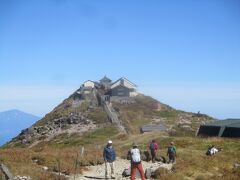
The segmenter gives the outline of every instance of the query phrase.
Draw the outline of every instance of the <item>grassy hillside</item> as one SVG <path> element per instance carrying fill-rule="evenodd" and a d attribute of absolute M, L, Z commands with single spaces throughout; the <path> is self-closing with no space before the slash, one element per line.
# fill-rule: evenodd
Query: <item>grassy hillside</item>
<path fill-rule="evenodd" d="M 141 135 L 136 135 L 128 136 L 115 134 L 115 130 L 110 128 L 109 129 L 96 131 L 90 135 L 91 134 L 86 134 L 84 138 L 72 137 L 67 138 L 59 137 L 59 141 L 56 137 L 56 143 L 47 144 L 43 143 L 32 148 L 24 149 L 19 148 L 7 149 L 0 149 L 0 153 L 1 161 L 8 165 L 15 175 L 28 175 L 35 178 L 32 179 L 53 179 L 58 176 L 51 173 L 51 171 L 56 172 L 60 171 L 63 173 L 68 174 L 81 173 L 81 170 L 84 169 L 84 165 L 86 165 L 102 163 L 102 149 L 106 142 L 109 138 L 108 134 L 112 133 L 116 135 L 110 138 L 113 139 L 114 145 L 119 157 L 126 157 L 127 150 L 130 148 L 133 141 L 137 141 L 137 142 L 142 150 L 147 150 L 147 145 L 151 139 L 155 138 L 160 147 L 160 151 L 158 153 L 166 157 L 166 150 L 169 144 L 169 142 L 174 141 L 177 148 L 177 162 L 174 173 L 165 175 L 160 179 L 195 179 L 199 180 L 218 179 L 240 179 L 240 171 L 234 170 L 233 165 L 240 162 L 240 148 L 239 139 L 209 138 L 184 137 L 168 136 L 167 134 L 157 133 L 148 133 Z M 205 155 L 208 146 L 213 144 L 222 148 L 224 150 L 211 158 Z M 42 172 L 42 166 L 47 166 L 51 170 L 47 172 Z M 84 147 L 85 151 L 83 156 L 81 156 L 82 147 Z M 37 164 L 34 160 L 38 160 Z"/>
<path fill-rule="evenodd" d="M 124 104 L 113 102 L 113 107 L 119 112 L 119 116 L 123 121 L 124 124 L 131 133 L 136 134 L 140 133 L 139 129 L 142 125 L 149 124 L 164 124 L 169 129 L 169 133 L 173 133 L 176 135 L 194 135 L 200 124 L 208 122 L 213 121 L 213 118 L 203 114 L 199 114 L 186 112 L 175 109 L 165 104 L 161 103 L 149 96 L 140 95 L 134 98 L 135 103 L 131 104 Z M 157 103 L 160 108 L 156 109 L 153 105 Z"/>
<path fill-rule="evenodd" d="M 205 139 L 195 138 L 194 135 L 199 125 L 214 120 L 206 115 L 186 112 L 175 109 L 148 96 L 140 95 L 133 98 L 123 99 L 116 99 L 111 101 L 111 107 L 117 115 L 127 132 L 127 134 L 121 133 L 117 127 L 109 121 L 107 113 L 104 108 L 97 93 L 93 91 L 92 94 L 80 94 L 76 92 L 65 100 L 52 111 L 30 128 L 24 131 L 16 138 L 11 142 L 0 149 L 0 160 L 7 164 L 15 175 L 26 175 L 30 176 L 34 179 L 54 179 L 58 178 L 65 179 L 64 175 L 75 174 L 81 173 L 85 166 L 98 164 L 103 162 L 102 157 L 102 150 L 108 140 L 112 139 L 119 157 L 126 157 L 126 153 L 134 140 L 138 142 L 142 150 L 147 150 L 147 145 L 154 137 L 160 145 L 160 154 L 165 156 L 167 147 L 170 141 L 175 141 L 178 151 L 178 158 L 175 173 L 167 175 L 167 179 L 187 179 L 232 178 L 238 177 L 237 172 L 233 172 L 232 167 L 234 162 L 239 162 L 240 155 L 238 151 L 239 147 L 238 139 Z M 140 126 L 150 124 L 161 124 L 166 127 L 166 131 L 140 134 Z M 210 158 L 205 156 L 205 152 L 207 147 L 212 144 L 219 145 L 225 150 L 218 155 Z M 49 171 L 42 171 L 43 166 L 49 167 Z M 219 163 L 220 159 L 225 160 Z M 216 167 L 212 165 L 216 162 Z"/>

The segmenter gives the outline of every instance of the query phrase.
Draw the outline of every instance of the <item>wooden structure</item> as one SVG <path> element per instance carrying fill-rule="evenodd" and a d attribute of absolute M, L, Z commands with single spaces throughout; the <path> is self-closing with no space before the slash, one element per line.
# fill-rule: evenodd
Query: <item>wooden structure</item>
<path fill-rule="evenodd" d="M 137 90 L 136 92 L 137 87 L 136 85 L 127 79 L 125 78 L 120 78 L 111 85 L 111 96 L 128 97 L 132 97 L 137 95 Z"/>
<path fill-rule="evenodd" d="M 13 176 L 9 169 L 8 169 L 6 165 L 2 164 L 0 164 L 0 171 L 3 173 L 4 177 L 0 177 L 4 180 L 6 179 L 7 180 L 13 180 Z"/>
<path fill-rule="evenodd" d="M 106 75 L 100 80 L 100 84 L 107 90 L 108 89 L 110 89 L 112 81 L 113 80 L 109 79 Z"/>
<path fill-rule="evenodd" d="M 81 87 L 79 91 L 76 93 L 81 94 L 89 94 L 91 93 L 93 89 L 103 90 L 103 94 L 106 95 L 107 95 L 110 97 L 133 97 L 137 95 L 138 95 L 137 90 L 137 85 L 136 85 L 127 79 L 123 77 L 112 83 L 112 80 L 110 79 L 106 76 L 104 76 L 99 82 L 95 82 L 90 80 L 84 82 Z"/>

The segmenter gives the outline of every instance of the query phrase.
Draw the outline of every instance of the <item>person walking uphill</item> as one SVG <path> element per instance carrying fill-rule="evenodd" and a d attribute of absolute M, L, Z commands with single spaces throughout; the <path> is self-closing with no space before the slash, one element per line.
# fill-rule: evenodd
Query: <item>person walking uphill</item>
<path fill-rule="evenodd" d="M 176 161 L 176 147 L 175 147 L 173 142 L 171 142 L 169 148 L 168 146 L 167 155 L 169 157 L 169 161 L 167 162 L 171 163 L 175 163 Z"/>
<path fill-rule="evenodd" d="M 108 179 L 108 168 L 110 165 L 111 173 L 111 179 L 115 179 L 114 164 L 115 159 L 116 161 L 116 154 L 114 149 L 112 145 L 112 141 L 110 139 L 104 149 L 103 153 L 103 157 L 105 164 L 105 178 Z"/>
<path fill-rule="evenodd" d="M 150 151 L 152 160 L 152 163 L 155 163 L 156 153 L 158 149 L 158 145 L 155 140 L 152 140 L 152 141 L 149 146 Z"/>
<path fill-rule="evenodd" d="M 143 167 L 141 161 L 141 153 L 139 149 L 138 150 L 138 145 L 135 143 L 133 143 L 133 145 L 131 149 L 129 150 L 128 155 L 130 157 L 131 161 L 131 180 L 135 180 L 136 170 L 138 169 L 140 173 L 141 177 L 142 180 L 145 180 L 145 177 Z"/>

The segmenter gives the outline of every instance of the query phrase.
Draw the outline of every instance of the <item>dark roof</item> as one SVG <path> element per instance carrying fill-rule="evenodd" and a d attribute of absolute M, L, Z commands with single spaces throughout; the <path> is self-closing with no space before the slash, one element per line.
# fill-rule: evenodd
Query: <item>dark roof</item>
<path fill-rule="evenodd" d="M 111 78 L 110 80 L 106 75 L 99 81 L 102 82 L 112 82 Z"/>
<path fill-rule="evenodd" d="M 144 125 L 141 127 L 141 131 L 144 132 L 159 131 L 166 131 L 166 127 L 163 125 L 162 124 L 158 125 L 154 124 L 155 125 Z"/>
<path fill-rule="evenodd" d="M 122 77 L 120 78 L 111 84 L 113 85 L 119 81 L 124 80 L 130 83 L 131 84 L 133 85 L 131 86 L 137 87 L 137 85 L 126 78 L 124 77 Z"/>
<path fill-rule="evenodd" d="M 215 121 L 201 126 L 213 126 L 228 127 L 240 127 L 240 119 L 227 119 L 225 120 L 221 120 Z"/>

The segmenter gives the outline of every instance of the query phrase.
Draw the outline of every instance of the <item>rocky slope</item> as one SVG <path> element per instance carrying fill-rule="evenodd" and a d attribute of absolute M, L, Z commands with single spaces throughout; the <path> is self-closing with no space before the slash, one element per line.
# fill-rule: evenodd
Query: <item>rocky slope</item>
<path fill-rule="evenodd" d="M 161 103 L 151 97 L 140 94 L 134 97 L 111 97 L 109 101 L 105 99 L 107 91 L 101 86 L 89 89 L 84 89 L 82 86 L 66 99 L 51 112 L 32 126 L 24 130 L 6 146 L 8 147 L 21 146 L 28 146 L 32 147 L 41 142 L 48 142 L 55 141 L 61 137 L 61 139 L 68 138 L 73 136 L 77 138 L 85 136 L 90 132 L 98 132 L 105 128 L 114 128 L 111 132 L 110 130 L 111 136 L 119 134 L 140 134 L 139 127 L 147 124 L 157 125 L 155 124 L 163 124 L 166 128 L 166 132 L 173 135 L 184 134 L 194 134 L 199 125 L 212 120 L 212 118 L 205 115 L 185 112 L 177 110 L 167 105 Z"/>

